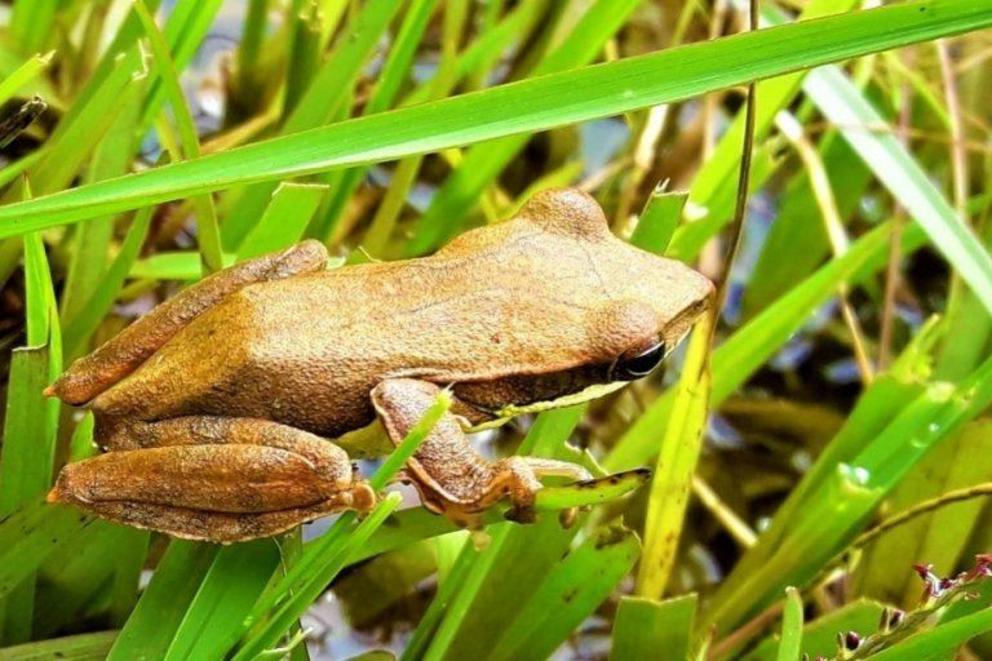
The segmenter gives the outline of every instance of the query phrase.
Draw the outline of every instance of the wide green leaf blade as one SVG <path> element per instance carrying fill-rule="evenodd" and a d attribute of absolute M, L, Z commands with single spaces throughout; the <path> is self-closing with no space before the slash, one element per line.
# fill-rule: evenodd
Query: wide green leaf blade
<path fill-rule="evenodd" d="M 688 659 L 691 646 L 691 639 L 698 599 L 694 593 L 659 602 L 653 599 L 627 596 L 620 599 L 613 630 L 613 643 L 610 657 L 612 661 L 653 658 L 660 654 L 673 659 Z"/>

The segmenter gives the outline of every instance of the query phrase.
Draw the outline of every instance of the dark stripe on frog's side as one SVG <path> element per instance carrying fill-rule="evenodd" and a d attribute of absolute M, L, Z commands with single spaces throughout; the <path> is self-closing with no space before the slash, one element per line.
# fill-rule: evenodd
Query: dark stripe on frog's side
<path fill-rule="evenodd" d="M 569 370 L 539 374 L 517 374 L 487 381 L 455 383 L 453 390 L 458 399 L 468 405 L 496 417 L 501 417 L 508 407 L 519 410 L 540 404 L 542 408 L 553 408 L 556 401 L 583 391 L 591 386 L 609 383 L 610 365 L 595 364 L 580 366 Z"/>

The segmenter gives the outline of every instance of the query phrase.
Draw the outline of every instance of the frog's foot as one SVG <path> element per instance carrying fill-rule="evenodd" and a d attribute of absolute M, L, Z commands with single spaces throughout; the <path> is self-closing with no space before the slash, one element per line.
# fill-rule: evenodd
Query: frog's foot
<path fill-rule="evenodd" d="M 326 269 L 327 251 L 320 242 L 309 240 L 284 250 L 242 262 L 209 276 L 161 304 L 91 354 L 76 361 L 46 392 L 74 405 L 84 404 L 135 370 L 193 319 L 231 294 L 253 283 L 287 278 L 299 274 Z"/>
<path fill-rule="evenodd" d="M 200 417 L 187 417 L 147 424 L 142 432 L 155 440 L 156 447 L 111 452 L 64 467 L 48 500 L 71 503 L 112 521 L 147 528 L 179 537 L 218 542 L 233 542 L 273 535 L 320 516 L 348 509 L 368 511 L 377 499 L 368 484 L 356 478 L 346 453 L 328 441 L 293 428 L 262 420 Z"/>
<path fill-rule="evenodd" d="M 557 476 L 570 478 L 577 482 L 592 479 L 592 475 L 583 467 L 573 463 L 537 457 L 512 457 L 495 462 L 496 474 L 488 492 L 484 497 L 485 507 L 506 494 L 512 504 L 511 510 L 507 513 L 506 518 L 523 523 L 533 522 L 535 516 L 534 507 L 536 493 L 543 487 L 538 478 L 549 476 Z"/>
<path fill-rule="evenodd" d="M 442 513 L 459 525 L 476 528 L 481 522 L 480 513 L 505 498 L 513 505 L 509 515 L 519 521 L 532 521 L 535 495 L 542 487 L 539 477 L 554 475 L 570 477 L 576 480 L 590 479 L 590 475 L 582 466 L 554 460 L 530 457 L 514 457 L 492 462 L 478 455 L 468 441 L 457 417 L 449 412 L 442 417 L 408 462 L 404 475 L 417 489 L 426 508 L 438 513 Z M 372 392 L 373 403 L 390 439 L 398 445 L 431 405 L 441 389 L 434 384 L 410 379 L 392 379 L 380 383 Z"/>

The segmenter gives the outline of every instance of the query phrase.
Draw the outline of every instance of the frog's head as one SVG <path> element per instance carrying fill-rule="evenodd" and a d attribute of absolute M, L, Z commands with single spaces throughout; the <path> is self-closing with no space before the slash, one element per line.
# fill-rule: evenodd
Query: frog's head
<path fill-rule="evenodd" d="M 711 303 L 714 287 L 707 278 L 680 262 L 662 257 L 635 247 L 613 235 L 601 208 L 592 197 L 576 189 L 556 189 L 537 194 L 520 210 L 520 220 L 539 226 L 558 247 L 559 254 L 572 257 L 581 253 L 587 272 L 580 300 L 585 309 L 585 362 L 611 365 L 607 379 L 611 382 L 630 381 L 646 375 L 679 343 Z"/>

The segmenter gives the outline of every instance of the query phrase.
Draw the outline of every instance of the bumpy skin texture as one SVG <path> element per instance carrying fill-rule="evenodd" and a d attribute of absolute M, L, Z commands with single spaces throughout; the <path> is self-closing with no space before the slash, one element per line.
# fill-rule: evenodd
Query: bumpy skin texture
<path fill-rule="evenodd" d="M 499 416 L 500 409 L 552 400 L 611 380 L 611 371 L 617 360 L 637 355 L 661 341 L 674 347 L 706 307 L 713 287 L 707 279 L 682 264 L 641 251 L 612 236 L 600 208 L 591 197 L 571 189 L 538 194 L 510 222 L 466 232 L 432 257 L 324 271 L 323 247 L 312 242 L 223 271 L 164 304 L 92 355 L 74 364 L 52 391 L 75 405 L 91 400 L 97 423 L 96 438 L 106 449 L 139 451 L 163 445 L 162 434 L 148 431 L 175 419 L 239 419 L 237 436 L 258 436 L 254 426 L 272 423 L 323 438 L 334 438 L 380 419 L 395 444 L 430 404 L 438 388 L 452 386 L 459 417 L 447 415 L 417 453 L 407 471 L 429 506 L 462 522 L 505 494 L 520 508 L 528 507 L 541 474 L 565 472 L 581 478 L 582 471 L 524 462 L 489 462 L 476 455 L 464 438 L 460 417 L 474 425 Z M 141 471 L 193 491 L 217 489 L 197 484 L 225 479 L 218 475 L 173 474 L 144 458 Z M 85 505 L 115 502 L 112 488 L 86 503 L 79 485 L 55 495 Z M 212 536 L 200 526 L 191 532 L 174 523 L 160 527 L 151 514 L 137 524 L 178 534 Z M 250 455 L 240 461 L 268 471 L 256 444 L 234 442 Z M 236 515 L 220 500 L 208 497 L 193 510 Z M 135 457 L 105 458 L 101 471 L 130 470 Z M 313 506 L 300 495 L 278 502 L 283 509 Z M 192 430 L 185 430 L 185 448 L 201 444 Z M 118 494 L 120 500 L 134 504 L 137 493 Z M 358 483 L 340 483 L 342 494 Z"/>

